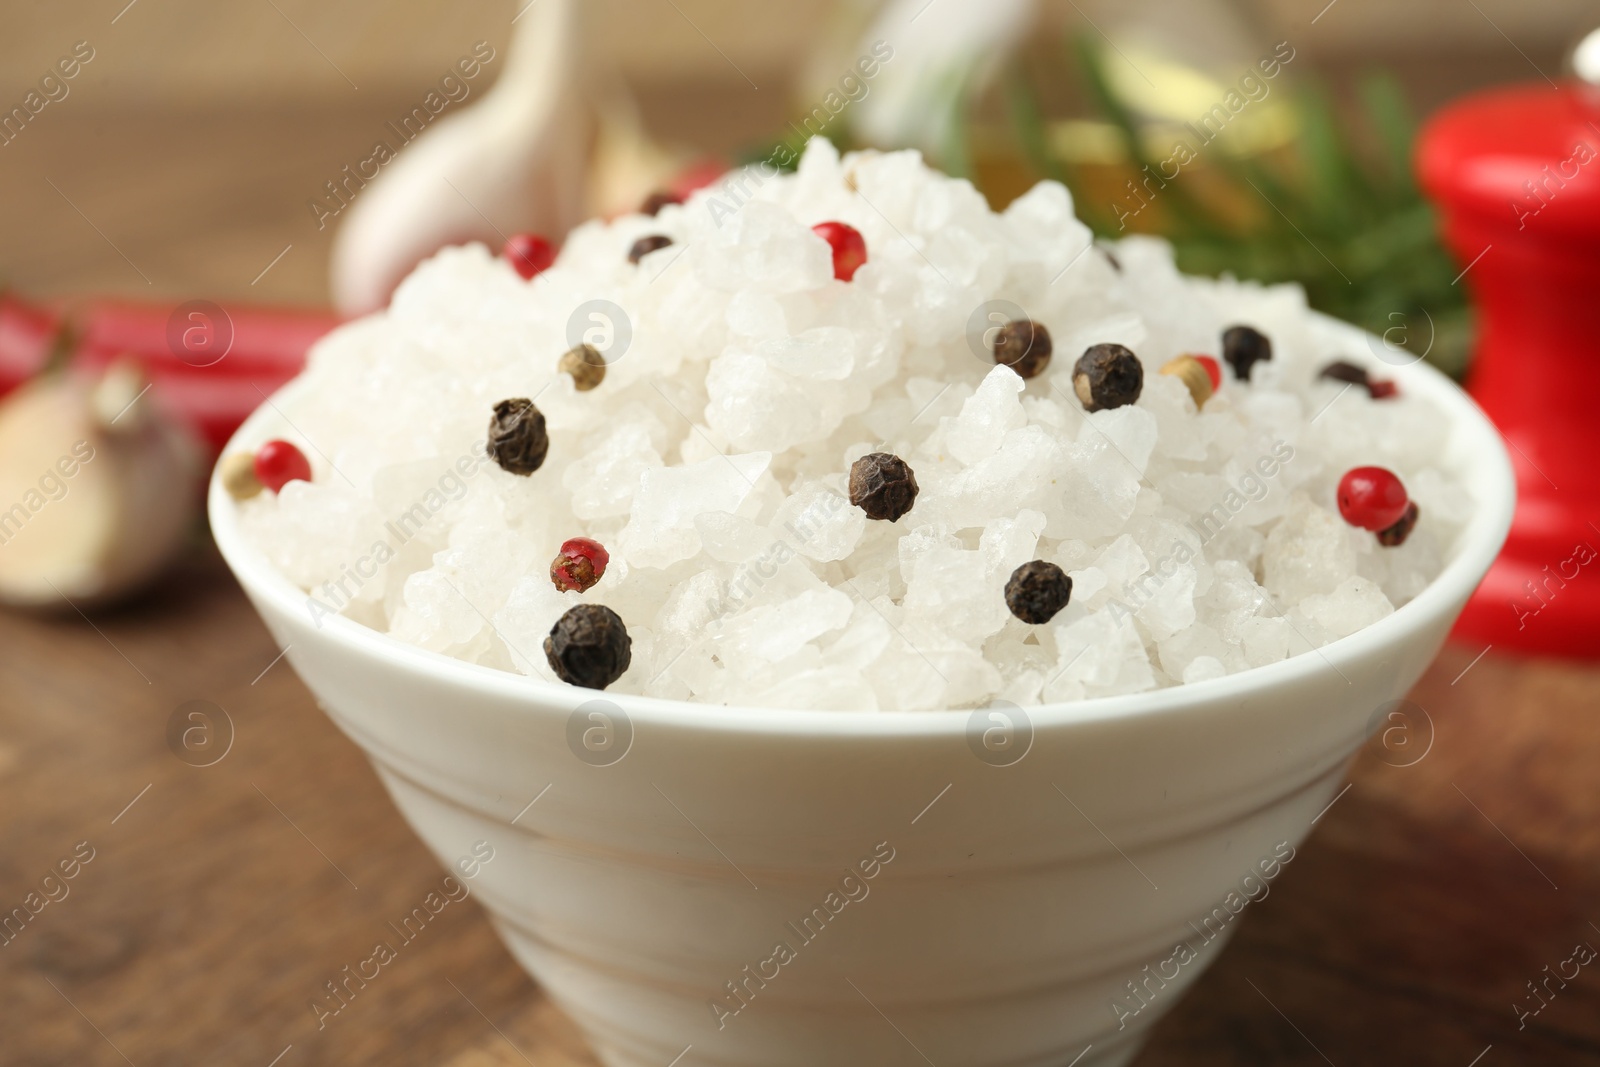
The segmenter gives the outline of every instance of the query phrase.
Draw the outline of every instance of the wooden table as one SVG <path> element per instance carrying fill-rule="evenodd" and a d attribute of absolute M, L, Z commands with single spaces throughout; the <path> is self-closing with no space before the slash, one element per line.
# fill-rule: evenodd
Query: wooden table
<path fill-rule="evenodd" d="M 200 551 L 155 597 L 93 620 L 0 617 L 0 912 L 14 908 L 84 841 L 94 857 L 0 952 L 0 1065 L 174 1064 L 593 1067 L 579 1036 L 505 953 L 476 904 L 450 909 L 340 1017 L 319 1033 L 308 1003 L 344 964 L 367 954 L 386 923 L 434 885 L 440 871 L 389 803 L 364 759 L 316 708 L 214 555 Z M 1376 740 L 1357 763 L 1352 781 L 1195 991 L 1158 1028 L 1140 1066 L 1237 1064 L 1578 1065 L 1600 1060 L 1600 967 L 1584 967 L 1522 1031 L 1512 1007 L 1584 940 L 1600 948 L 1600 667 L 1506 659 L 1475 647 L 1447 649 L 1412 696 L 1433 727 L 1388 748 Z M 64 108 L 0 156 L 0 269 L 30 289 L 142 291 L 160 297 L 318 299 L 327 237 L 316 232 L 302 201 L 387 112 L 382 101 L 369 114 L 275 113 L 148 119 Z M 199 698 L 225 708 L 234 735 L 226 756 L 208 768 L 181 763 L 167 747 L 168 722 L 179 704 Z M 253 288 L 252 279 L 287 243 L 295 248 Z"/>

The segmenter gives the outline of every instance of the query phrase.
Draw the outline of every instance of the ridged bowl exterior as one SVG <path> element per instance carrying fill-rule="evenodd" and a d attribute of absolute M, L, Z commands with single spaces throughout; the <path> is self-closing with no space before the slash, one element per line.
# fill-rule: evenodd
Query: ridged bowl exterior
<path fill-rule="evenodd" d="M 822 1065 L 980 1067 L 1104 1067 L 1129 1062 L 1151 1023 L 1177 1002 L 1287 865 L 1388 702 L 1402 698 L 1429 664 L 1505 537 L 1514 501 L 1509 465 L 1495 431 L 1457 388 L 1425 366 L 1398 369 L 1402 388 L 1433 397 L 1455 423 L 1450 462 L 1480 504 L 1437 582 L 1386 620 L 1318 651 L 1228 678 L 1145 694 L 1028 709 L 1032 747 L 1009 767 L 976 756 L 971 712 L 871 713 L 748 710 L 669 702 L 555 686 L 416 650 L 342 618 L 313 622 L 304 598 L 241 538 L 226 491 L 214 481 L 210 503 L 217 543 L 277 641 L 331 718 L 368 754 L 398 808 L 446 866 L 487 840 L 495 851 L 470 884 L 516 957 L 583 1029 L 609 1067 L 818 1067 Z M 615 747 L 604 758 L 580 758 L 589 700 L 608 700 Z M 243 427 L 235 445 L 269 436 L 270 407 Z"/>

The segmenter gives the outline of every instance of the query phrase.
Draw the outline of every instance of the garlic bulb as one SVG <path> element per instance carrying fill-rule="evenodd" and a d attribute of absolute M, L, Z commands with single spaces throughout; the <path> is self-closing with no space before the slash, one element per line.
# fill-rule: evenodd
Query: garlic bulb
<path fill-rule="evenodd" d="M 584 94 L 586 72 L 577 0 L 538 0 L 520 19 L 500 78 L 481 101 L 438 120 L 408 145 L 357 195 L 341 221 L 332 254 L 331 277 L 335 306 L 350 317 L 383 308 L 394 287 L 423 259 L 447 244 L 482 238 L 497 248 L 513 232 L 535 232 L 560 237 L 585 217 L 584 188 L 597 122 Z"/>

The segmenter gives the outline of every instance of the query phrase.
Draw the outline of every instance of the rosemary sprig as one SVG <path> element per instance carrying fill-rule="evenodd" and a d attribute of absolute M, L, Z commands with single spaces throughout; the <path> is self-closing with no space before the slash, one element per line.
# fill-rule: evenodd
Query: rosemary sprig
<path fill-rule="evenodd" d="M 1213 171 L 1203 199 L 1183 172 L 1159 189 L 1160 212 L 1141 213 L 1141 221 L 1172 242 L 1179 267 L 1194 274 L 1225 273 L 1266 283 L 1299 282 L 1312 306 L 1378 333 L 1402 326 L 1417 351 L 1426 344 L 1430 361 L 1457 375 L 1464 369 L 1472 318 L 1463 292 L 1452 283 L 1458 268 L 1439 241 L 1435 213 L 1412 179 L 1410 161 L 1416 123 L 1393 78 L 1373 74 L 1360 83 L 1361 123 L 1342 122 L 1329 94 L 1313 86 L 1303 87 L 1291 97 L 1297 132 L 1293 150 L 1246 158 L 1216 148 L 1203 154 L 1201 164 Z M 1008 110 L 1023 160 L 1042 177 L 1058 177 L 1072 188 L 1084 219 L 1105 238 L 1125 235 L 1116 220 L 1089 206 L 1088 190 L 1075 169 L 1052 153 L 1053 142 L 1028 85 L 1021 81 L 1007 86 Z M 1148 165 L 1144 128 L 1105 75 L 1105 48 L 1090 38 L 1077 38 L 1072 49 L 1097 111 L 1121 134 L 1126 168 L 1138 174 Z"/>
<path fill-rule="evenodd" d="M 1451 374 L 1462 374 L 1472 333 L 1472 314 L 1456 278 L 1458 267 L 1441 244 L 1435 214 L 1412 178 L 1411 157 L 1417 123 L 1393 77 L 1370 74 L 1358 85 L 1359 122 L 1344 121 L 1332 95 L 1313 85 L 1284 89 L 1296 132 L 1292 147 L 1252 156 L 1199 145 L 1196 162 L 1183 167 L 1175 178 L 1154 181 L 1156 211 L 1138 210 L 1136 226 L 1170 240 L 1180 269 L 1197 274 L 1226 274 L 1270 284 L 1298 282 L 1313 307 L 1382 335 L 1406 337 L 1406 344 Z M 1125 237 L 1127 219 L 1092 195 L 1086 168 L 1062 156 L 1028 74 L 1018 62 L 1001 81 L 1000 90 L 1020 165 L 1040 177 L 1062 181 L 1072 190 L 1078 214 L 1101 238 Z M 1107 75 L 1108 48 L 1091 36 L 1071 38 L 1067 48 L 1099 116 L 1118 133 L 1126 176 L 1140 188 L 1158 164 L 1149 157 L 1147 130 Z M 950 118 L 937 151 L 947 172 L 982 183 L 986 173 L 973 165 L 970 130 L 979 82 L 967 69 L 928 78 L 928 112 Z M 853 142 L 847 116 L 829 135 L 847 145 Z"/>

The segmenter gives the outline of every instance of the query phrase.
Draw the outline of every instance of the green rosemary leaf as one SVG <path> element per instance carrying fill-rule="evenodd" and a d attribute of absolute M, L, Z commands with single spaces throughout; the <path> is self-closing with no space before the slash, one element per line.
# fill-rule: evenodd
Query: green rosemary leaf
<path fill-rule="evenodd" d="M 974 172 L 970 141 L 970 118 L 968 112 L 968 87 L 970 80 L 968 71 L 955 69 L 946 73 L 941 80 L 941 103 L 947 108 L 948 122 L 944 142 L 941 146 L 941 160 L 945 170 L 953 176 L 971 178 Z"/>
<path fill-rule="evenodd" d="M 1078 34 L 1071 38 L 1072 46 L 1088 84 L 1090 93 L 1121 137 L 1135 172 L 1139 174 L 1156 172 L 1158 163 L 1147 156 L 1141 129 L 1130 109 L 1117 97 L 1105 72 L 1106 50 L 1089 34 Z M 1192 195 L 1179 177 L 1163 186 L 1160 196 L 1174 221 L 1174 235 L 1183 234 L 1192 236 L 1215 235 L 1218 231 L 1214 213 Z M 1123 236 L 1120 225 L 1117 230 L 1109 232 L 1109 236 Z"/>
<path fill-rule="evenodd" d="M 1308 85 L 1297 94 L 1296 105 L 1300 126 L 1298 144 L 1301 158 L 1306 169 L 1309 206 L 1322 224 L 1316 228 L 1329 232 L 1339 232 L 1354 223 L 1362 205 L 1371 203 L 1373 193 L 1343 136 L 1337 118 L 1325 93 Z"/>
<path fill-rule="evenodd" d="M 1015 72 L 1005 79 L 1005 94 L 1014 132 L 1025 157 L 1036 171 L 1050 179 L 1066 183 L 1067 177 L 1060 163 L 1053 154 L 1049 140 L 1049 134 L 1028 84 L 1020 72 Z"/>
<path fill-rule="evenodd" d="M 1363 78 L 1358 88 L 1368 120 L 1374 128 L 1383 146 L 1385 167 L 1393 189 L 1401 195 L 1415 197 L 1419 195 L 1414 181 L 1411 164 L 1411 154 L 1416 132 L 1416 119 L 1407 104 L 1398 82 L 1387 73 L 1374 73 Z"/>

